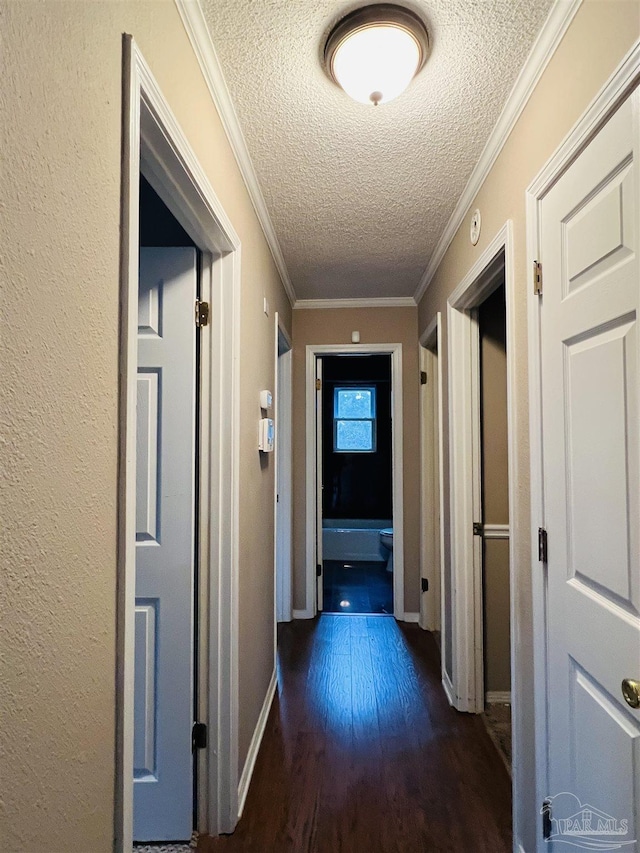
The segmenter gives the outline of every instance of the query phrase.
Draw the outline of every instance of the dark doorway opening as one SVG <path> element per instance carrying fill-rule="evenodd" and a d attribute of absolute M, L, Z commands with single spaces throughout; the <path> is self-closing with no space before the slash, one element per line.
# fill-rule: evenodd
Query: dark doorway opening
<path fill-rule="evenodd" d="M 332 613 L 393 614 L 393 578 L 391 553 L 381 542 L 380 529 L 392 529 L 392 429 L 391 406 L 391 355 L 326 356 L 322 357 L 322 471 L 323 611 Z"/>

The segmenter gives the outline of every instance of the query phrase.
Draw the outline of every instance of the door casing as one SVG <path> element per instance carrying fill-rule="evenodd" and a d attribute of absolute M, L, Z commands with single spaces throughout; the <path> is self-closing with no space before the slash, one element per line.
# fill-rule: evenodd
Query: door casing
<path fill-rule="evenodd" d="M 441 311 L 437 313 L 420 338 L 419 355 L 420 369 L 427 373 L 427 383 L 422 389 L 420 422 L 421 434 L 421 519 L 420 542 L 421 576 L 430 579 L 430 588 L 427 593 L 421 594 L 420 624 L 423 629 L 439 633 L 441 648 L 441 660 L 445 657 L 443 624 L 444 610 L 442 606 L 444 562 L 443 418 L 442 357 L 442 322 Z"/>
<path fill-rule="evenodd" d="M 547 651 L 546 647 L 547 623 L 545 602 L 546 584 L 544 573 L 538 569 L 539 565 L 537 537 L 532 534 L 544 525 L 545 513 L 542 443 L 541 319 L 539 297 L 533 294 L 532 283 L 528 285 L 528 333 L 530 458 L 531 484 L 531 549 L 533 620 L 535 756 L 536 776 L 536 802 L 541 804 L 548 793 L 548 720 Z M 542 199 L 601 129 L 634 88 L 640 85 L 640 42 L 636 42 L 560 146 L 528 187 L 526 193 L 527 260 L 529 270 L 539 257 L 540 237 L 540 206 Z M 541 821 L 536 821 L 537 849 L 545 847 Z"/>
<path fill-rule="evenodd" d="M 202 251 L 201 299 L 211 305 L 210 325 L 201 329 L 199 500 L 198 570 L 202 592 L 198 641 L 200 654 L 198 718 L 209 725 L 209 745 L 199 766 L 198 831 L 215 834 L 232 831 L 238 819 L 238 580 L 239 379 L 240 241 L 132 36 L 123 35 L 123 119 L 120 361 L 118 535 L 118 566 L 116 702 L 117 735 L 114 832 L 116 853 L 128 853 L 132 848 L 133 802 L 133 750 L 135 555 L 137 313 L 138 307 L 139 181 L 141 172 Z"/>
<path fill-rule="evenodd" d="M 509 519 L 516 520 L 515 492 L 518 481 L 516 423 L 517 393 L 515 335 L 515 284 L 512 223 L 509 219 L 491 241 L 476 262 L 450 296 L 447 303 L 448 409 L 450 529 L 450 557 L 452 592 L 450 639 L 452 646 L 452 678 L 446 671 L 443 654 L 443 686 L 451 704 L 459 710 L 479 714 L 484 708 L 483 614 L 481 538 L 473 535 L 473 526 L 480 503 L 479 344 L 478 324 L 475 310 L 504 278 L 506 307 Z M 519 755 L 522 707 L 530 698 L 530 686 L 525 682 L 520 657 L 526 645 L 519 637 L 518 596 L 520 588 L 517 560 L 521 535 L 513 522 L 510 529 L 509 567 L 510 581 L 510 625 L 512 712 L 513 818 L 514 838 L 520 838 L 519 828 L 524 819 L 523 806 L 519 798 Z"/>
<path fill-rule="evenodd" d="M 319 535 L 316 510 L 318 470 L 316 448 L 316 366 L 317 357 L 322 355 L 387 354 L 391 356 L 391 382 L 393 427 L 392 434 L 392 496 L 394 539 L 393 566 L 394 618 L 405 620 L 404 605 L 403 470 L 402 343 L 385 344 L 307 345 L 306 350 L 306 577 L 305 610 L 294 611 L 294 618 L 313 618 L 317 612 L 316 589 L 316 542 Z"/>
<path fill-rule="evenodd" d="M 292 402 L 292 342 L 277 312 L 275 318 L 275 366 L 274 370 L 275 382 L 275 412 L 274 477 L 275 534 L 274 538 L 275 552 L 274 562 L 275 568 L 275 593 L 276 611 L 275 622 L 291 621 L 292 617 Z"/>

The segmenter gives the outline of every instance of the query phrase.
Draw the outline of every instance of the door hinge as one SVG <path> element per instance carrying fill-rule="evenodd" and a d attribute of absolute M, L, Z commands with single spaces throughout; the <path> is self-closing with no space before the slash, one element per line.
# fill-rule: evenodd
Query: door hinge
<path fill-rule="evenodd" d="M 542 266 L 540 262 L 534 260 L 533 265 L 533 275 L 534 291 L 534 295 L 538 296 L 542 296 Z"/>
<path fill-rule="evenodd" d="M 208 302 L 201 301 L 197 299 L 195 305 L 195 322 L 197 327 L 203 327 L 209 325 L 209 314 L 210 308 Z"/>
<path fill-rule="evenodd" d="M 322 383 L 320 378 L 316 379 L 316 384 L 315 386 L 317 391 L 321 390 L 322 386 Z"/>
<path fill-rule="evenodd" d="M 427 373 L 426 371 L 420 371 L 420 384 L 422 385 L 426 385 L 428 380 Z"/>
<path fill-rule="evenodd" d="M 321 564 L 317 564 L 316 569 L 316 575 L 317 577 L 321 577 L 322 573 L 322 566 Z"/>
<path fill-rule="evenodd" d="M 474 522 L 473 525 L 473 535 L 476 536 L 483 536 L 484 530 L 484 528 L 483 523 L 479 522 Z"/>
<path fill-rule="evenodd" d="M 550 800 L 544 799 L 542 805 L 541 811 L 542 819 L 542 829 L 543 839 L 546 840 L 550 839 L 552 831 L 552 805 Z"/>
<path fill-rule="evenodd" d="M 422 579 L 421 577 L 421 592 L 427 592 L 429 588 L 429 583 L 428 579 L 423 577 Z"/>
<path fill-rule="evenodd" d="M 547 531 L 543 528 L 538 528 L 538 558 L 540 562 L 547 563 L 548 561 L 548 540 Z"/>
<path fill-rule="evenodd" d="M 207 747 L 207 724 L 200 722 L 194 722 L 192 729 L 192 751 L 198 749 L 203 749 Z"/>

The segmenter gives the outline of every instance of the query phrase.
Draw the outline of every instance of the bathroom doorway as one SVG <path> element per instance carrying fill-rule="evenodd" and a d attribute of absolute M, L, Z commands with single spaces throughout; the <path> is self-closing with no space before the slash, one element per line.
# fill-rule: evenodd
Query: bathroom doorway
<path fill-rule="evenodd" d="M 306 549 L 308 618 L 321 611 L 345 613 L 378 613 L 404 619 L 403 489 L 402 443 L 402 344 L 308 345 L 306 349 L 306 469 L 308 473 L 306 493 Z M 377 578 L 376 591 L 358 592 L 369 587 L 372 576 Z M 378 446 L 387 448 L 383 454 L 375 450 Z"/>
<path fill-rule="evenodd" d="M 392 615 L 393 611 L 392 509 L 392 429 L 391 406 L 391 358 L 389 354 L 356 355 L 322 355 L 321 454 L 318 459 L 322 478 L 321 501 L 322 571 L 322 612 Z"/>

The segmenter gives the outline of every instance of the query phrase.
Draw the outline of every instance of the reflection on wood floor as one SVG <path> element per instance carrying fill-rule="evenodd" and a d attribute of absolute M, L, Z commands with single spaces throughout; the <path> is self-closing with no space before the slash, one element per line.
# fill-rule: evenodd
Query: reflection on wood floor
<path fill-rule="evenodd" d="M 348 562 L 325 560 L 323 564 L 323 613 L 393 614 L 393 572 L 386 572 L 386 563 L 360 561 Z"/>
<path fill-rule="evenodd" d="M 439 655 L 433 637 L 416 626 L 381 617 L 326 615 L 316 619 L 280 625 L 278 687 L 242 818 L 233 836 L 201 840 L 199 848 L 208 851 L 246 851 L 254 853 L 431 853 L 439 850 L 466 853 L 506 853 L 512 849 L 510 780 L 480 718 L 451 710 L 441 687 Z"/>

